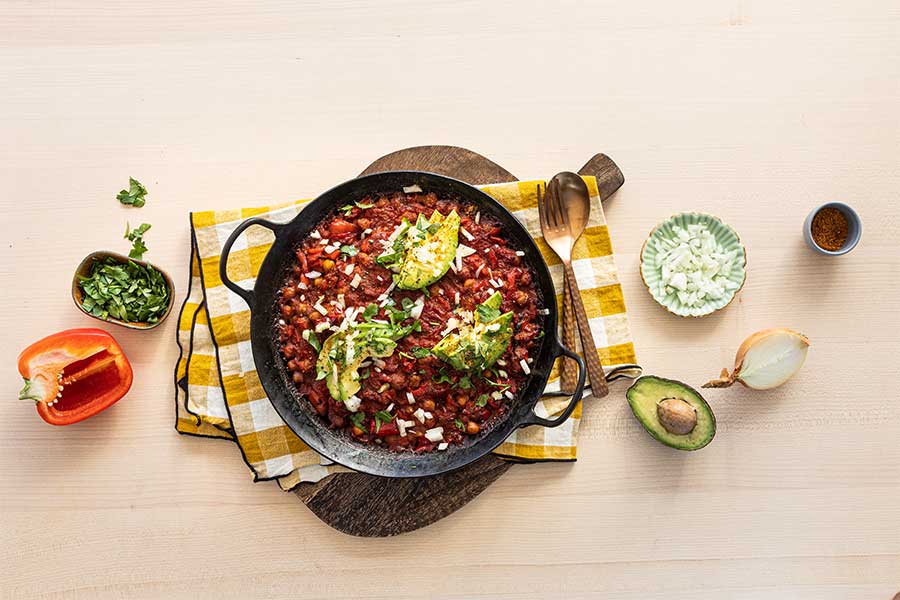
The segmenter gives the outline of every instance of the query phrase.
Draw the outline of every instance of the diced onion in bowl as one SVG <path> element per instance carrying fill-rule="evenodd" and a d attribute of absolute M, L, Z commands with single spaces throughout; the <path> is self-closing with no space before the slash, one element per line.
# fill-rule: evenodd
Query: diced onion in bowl
<path fill-rule="evenodd" d="M 728 278 L 733 270 L 740 267 L 739 249 L 726 250 L 705 224 L 695 223 L 684 228 L 676 226 L 672 228 L 675 235 L 673 239 L 655 239 L 654 243 L 657 251 L 656 266 L 660 272 L 660 294 L 665 295 L 675 294 L 682 304 L 689 307 L 701 306 L 708 301 L 720 299 L 729 292 L 738 288 L 739 284 Z"/>

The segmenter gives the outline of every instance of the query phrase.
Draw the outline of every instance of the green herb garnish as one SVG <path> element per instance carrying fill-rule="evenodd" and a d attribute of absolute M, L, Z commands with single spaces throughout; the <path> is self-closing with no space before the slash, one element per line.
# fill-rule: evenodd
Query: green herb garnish
<path fill-rule="evenodd" d="M 382 410 L 375 413 L 376 427 L 375 429 L 376 433 L 381 429 L 382 425 L 390 423 L 394 417 L 388 412 L 384 410 Z"/>
<path fill-rule="evenodd" d="M 132 242 L 133 246 L 128 256 L 136 260 L 141 260 L 143 256 L 148 250 L 142 238 L 143 234 L 151 228 L 150 224 L 144 223 L 137 228 L 133 230 L 130 229 L 130 224 L 127 223 L 124 238 Z"/>
<path fill-rule="evenodd" d="M 374 317 L 378 312 L 378 305 L 373 303 L 369 303 L 365 309 L 362 314 L 363 319 L 368 321 Z"/>
<path fill-rule="evenodd" d="M 442 368 L 439 373 L 432 376 L 431 380 L 435 383 L 453 383 L 452 379 L 448 375 Z"/>
<path fill-rule="evenodd" d="M 463 430 L 465 429 L 465 425 L 462 421 L 462 420 L 458 418 L 453 421 L 455 425 L 458 429 Z"/>
<path fill-rule="evenodd" d="M 161 273 L 149 265 L 143 266 L 133 262 L 121 263 L 109 256 L 104 260 L 95 260 L 88 277 L 79 276 L 79 285 L 84 294 L 81 306 L 89 313 L 102 319 L 110 317 L 129 322 L 157 323 L 166 311 L 169 301 L 169 290 Z"/>
<path fill-rule="evenodd" d="M 354 426 L 361 430 L 365 431 L 364 423 L 365 417 L 365 413 L 361 412 L 350 413 L 349 417 Z"/>
<path fill-rule="evenodd" d="M 422 347 L 414 347 L 409 350 L 415 358 L 424 358 L 430 355 L 432 351 L 428 348 Z M 415 322 L 418 323 L 418 321 Z"/>
<path fill-rule="evenodd" d="M 473 386 L 469 377 L 464 375 L 458 382 L 458 387 L 461 389 L 471 389 Z"/>
<path fill-rule="evenodd" d="M 487 394 L 482 394 L 477 397 L 475 404 L 478 407 L 482 407 L 486 406 L 490 396 Z"/>
<path fill-rule="evenodd" d="M 350 245 L 341 245 L 340 248 L 340 252 L 350 257 L 356 256 L 359 252 L 358 248 L 354 246 Z"/>
<path fill-rule="evenodd" d="M 130 205 L 136 207 L 142 207 L 145 205 L 146 201 L 145 197 L 147 193 L 146 189 L 142 184 L 132 177 L 129 177 L 129 190 L 121 190 L 116 197 L 123 205 Z"/>

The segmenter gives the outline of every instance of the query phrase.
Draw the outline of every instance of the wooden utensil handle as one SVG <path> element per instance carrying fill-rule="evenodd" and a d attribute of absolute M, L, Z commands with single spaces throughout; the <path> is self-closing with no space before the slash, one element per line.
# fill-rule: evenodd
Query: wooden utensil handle
<path fill-rule="evenodd" d="M 609 391 L 600 359 L 596 349 L 585 308 L 583 303 L 573 269 L 571 264 L 565 264 L 565 279 L 573 300 L 573 306 L 581 338 L 585 361 L 591 384 L 592 396 L 601 397 L 608 395 Z"/>
<path fill-rule="evenodd" d="M 572 303 L 572 296 L 567 283 L 568 275 L 564 275 L 562 311 L 562 341 L 564 345 L 572 351 L 576 351 L 576 340 L 575 336 L 576 322 L 576 318 Z M 570 394 L 574 392 L 577 374 L 577 366 L 574 360 L 562 358 L 561 363 L 560 385 L 563 392 Z"/>

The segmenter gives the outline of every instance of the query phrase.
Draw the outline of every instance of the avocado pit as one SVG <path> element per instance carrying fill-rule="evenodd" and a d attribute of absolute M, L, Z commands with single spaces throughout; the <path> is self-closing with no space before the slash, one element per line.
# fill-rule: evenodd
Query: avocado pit
<path fill-rule="evenodd" d="M 678 398 L 671 397 L 662 399 L 657 405 L 657 416 L 664 429 L 670 433 L 678 435 L 686 435 L 692 432 L 697 423 L 697 413 L 695 408 L 685 400 Z"/>

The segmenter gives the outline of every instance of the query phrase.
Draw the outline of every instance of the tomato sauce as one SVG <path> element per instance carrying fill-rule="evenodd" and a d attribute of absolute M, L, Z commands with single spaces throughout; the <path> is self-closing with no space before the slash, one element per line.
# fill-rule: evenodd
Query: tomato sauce
<path fill-rule="evenodd" d="M 365 199 L 328 217 L 295 248 L 296 261 L 280 290 L 278 331 L 281 351 L 300 397 L 305 398 L 330 427 L 344 430 L 361 443 L 376 444 L 395 450 L 426 452 L 462 443 L 464 439 L 484 433 L 504 415 L 528 381 L 532 356 L 539 344 L 543 311 L 531 270 L 503 236 L 500 223 L 491 216 L 479 213 L 477 207 L 428 193 L 397 194 Z M 452 269 L 425 290 L 392 290 L 391 295 L 398 307 L 405 297 L 412 301 L 426 294 L 419 321 L 422 328 L 399 340 L 391 357 L 365 360 L 359 368 L 361 388 L 356 396 L 362 400 L 357 413 L 351 413 L 342 402 L 331 397 L 324 380 L 317 380 L 317 350 L 304 336 L 303 331 L 315 332 L 316 339 L 322 344 L 343 319 L 346 309 L 376 304 L 392 283 L 392 272 L 374 261 L 385 248 L 384 244 L 404 218 L 414 223 L 419 213 L 429 217 L 435 209 L 445 216 L 455 209 L 462 219 L 458 242 L 477 251 L 463 258 L 461 270 Z M 504 296 L 500 312 L 514 312 L 513 338 L 504 355 L 485 372 L 460 372 L 421 349 L 430 349 L 443 338 L 447 324 L 457 310 L 472 311 L 497 290 Z M 426 432 L 442 426 L 442 438 L 438 443 L 426 437 Z M 380 308 L 375 318 L 386 319 L 385 308 Z"/>

